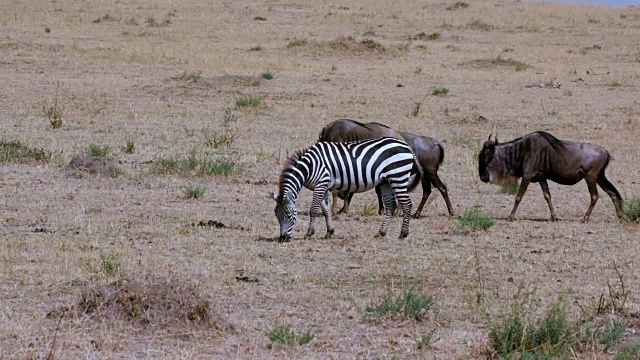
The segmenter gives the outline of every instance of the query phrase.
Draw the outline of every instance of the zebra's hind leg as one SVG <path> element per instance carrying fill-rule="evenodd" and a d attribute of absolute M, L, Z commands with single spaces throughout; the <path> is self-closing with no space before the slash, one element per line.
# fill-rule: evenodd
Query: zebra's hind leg
<path fill-rule="evenodd" d="M 401 239 L 407 237 L 409 232 L 409 224 L 411 217 L 412 202 L 407 192 L 406 186 L 399 188 L 394 188 L 395 196 L 400 204 L 403 211 L 403 218 L 400 236 L 398 237 Z"/>
<path fill-rule="evenodd" d="M 322 212 L 325 217 L 327 230 L 327 234 L 325 236 L 326 239 L 329 239 L 333 235 L 335 230 L 332 223 L 332 213 L 329 208 L 328 203 L 328 192 L 327 192 L 324 197 L 324 201 L 322 201 L 321 206 Z"/>
<path fill-rule="evenodd" d="M 385 236 L 387 232 L 388 226 L 391 219 L 396 210 L 396 204 L 395 197 L 393 191 L 391 187 L 387 182 L 380 183 L 380 189 L 382 196 L 382 200 L 384 207 L 384 215 L 382 223 L 380 227 L 378 235 L 381 236 Z"/>

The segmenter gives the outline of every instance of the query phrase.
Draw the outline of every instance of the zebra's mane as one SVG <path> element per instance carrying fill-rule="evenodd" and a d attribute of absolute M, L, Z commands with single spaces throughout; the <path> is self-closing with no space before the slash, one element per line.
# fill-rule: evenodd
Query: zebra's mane
<path fill-rule="evenodd" d="M 293 168 L 298 162 L 302 156 L 309 148 L 304 148 L 306 149 L 301 149 L 294 152 L 288 159 L 281 173 L 279 180 L 279 198 L 282 198 L 284 190 L 284 187 L 283 187 L 285 175 L 287 172 L 287 170 Z"/>

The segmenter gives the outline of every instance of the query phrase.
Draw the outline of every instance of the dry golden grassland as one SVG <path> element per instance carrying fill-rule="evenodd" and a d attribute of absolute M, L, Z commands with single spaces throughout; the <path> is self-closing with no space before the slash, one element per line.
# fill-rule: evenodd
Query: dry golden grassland
<path fill-rule="evenodd" d="M 559 222 L 548 222 L 549 212 L 539 187 L 531 185 L 513 222 L 506 221 L 514 196 L 478 179 L 476 153 L 491 132 L 504 141 L 542 129 L 562 139 L 592 142 L 606 147 L 614 156 L 606 174 L 626 199 L 640 196 L 640 8 L 505 1 L 467 1 L 467 8 L 453 1 L 167 1 L 30 0 L 5 2 L 0 13 L 0 138 L 4 147 L 16 142 L 33 150 L 23 157 L 2 152 L 0 173 L 0 358 L 199 358 L 361 358 L 469 359 L 499 357 L 489 335 L 514 310 L 533 323 L 558 301 L 565 301 L 570 318 L 620 322 L 624 329 L 615 342 L 571 342 L 556 358 L 608 359 L 640 347 L 640 233 L 637 225 L 618 222 L 611 200 L 603 192 L 589 223 L 580 222 L 590 200 L 584 181 L 572 187 L 550 184 Z M 335 238 L 325 240 L 323 220 L 313 241 L 303 241 L 312 192 L 304 190 L 298 200 L 300 215 L 291 243 L 277 243 L 278 225 L 268 193 L 276 190 L 282 164 L 293 151 L 313 144 L 324 124 L 341 117 L 384 123 L 399 130 L 435 137 L 445 145 L 446 157 L 440 171 L 458 216 L 479 205 L 497 220 L 487 231 L 460 228 L 435 190 L 420 219 L 412 219 L 409 238 L 399 241 L 400 219 L 393 218 L 387 238 L 374 238 L 380 223 L 374 192 L 355 195 L 350 215 L 337 218 Z M 429 311 L 416 316 L 367 314 L 367 308 L 411 286 L 436 299 Z M 109 156 L 115 167 L 102 175 L 67 167 L 73 157 L 87 153 Z M 298 337 L 289 346 L 269 338 L 278 329 L 292 329 Z M 420 188 L 411 195 L 415 206 L 422 196 Z M 449 90 L 445 95 L 433 95 L 436 88 Z M 545 346 L 531 351 L 545 354 Z"/>

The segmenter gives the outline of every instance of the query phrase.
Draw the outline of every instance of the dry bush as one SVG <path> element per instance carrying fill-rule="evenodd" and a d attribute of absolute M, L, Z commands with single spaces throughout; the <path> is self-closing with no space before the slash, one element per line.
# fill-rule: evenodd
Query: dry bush
<path fill-rule="evenodd" d="M 139 275 L 135 277 L 127 277 L 119 276 L 106 283 L 95 279 L 80 286 L 80 294 L 75 304 L 69 307 L 58 307 L 49 312 L 48 317 L 56 317 L 66 312 L 70 317 L 84 317 L 100 323 L 113 322 L 125 322 L 140 330 L 155 332 L 161 331 L 172 333 L 189 334 L 197 331 L 214 330 L 220 331 L 231 328 L 213 309 L 209 298 L 200 292 L 197 286 L 184 279 L 178 279 L 170 277 L 161 277 L 153 275 Z"/>

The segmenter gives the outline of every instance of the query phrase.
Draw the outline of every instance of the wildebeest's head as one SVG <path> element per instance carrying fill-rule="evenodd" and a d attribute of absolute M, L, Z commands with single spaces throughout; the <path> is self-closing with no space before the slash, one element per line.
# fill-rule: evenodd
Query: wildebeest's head
<path fill-rule="evenodd" d="M 478 165 L 480 180 L 486 183 L 490 181 L 491 177 L 488 168 L 495 155 L 495 148 L 498 143 L 497 136 L 494 137 L 494 140 L 491 140 L 491 136 L 490 134 L 488 140 L 484 142 L 482 149 L 478 155 L 479 167 Z"/>
<path fill-rule="evenodd" d="M 297 220 L 297 210 L 295 202 L 295 199 L 291 193 L 288 192 L 280 196 L 274 194 L 273 197 L 277 203 L 274 211 L 280 225 L 280 234 L 279 241 L 283 242 L 291 239 L 293 228 Z"/>

